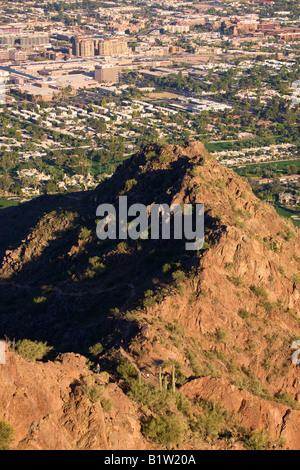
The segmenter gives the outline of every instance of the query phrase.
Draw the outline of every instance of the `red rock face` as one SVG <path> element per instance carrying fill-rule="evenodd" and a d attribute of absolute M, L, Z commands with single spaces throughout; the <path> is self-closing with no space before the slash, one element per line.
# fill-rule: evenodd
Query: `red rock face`
<path fill-rule="evenodd" d="M 269 432 L 278 439 L 283 438 L 286 442 L 286 449 L 300 450 L 300 411 L 293 410 L 279 403 L 271 402 L 253 395 L 245 390 L 240 390 L 226 380 L 210 377 L 203 377 L 205 378 L 196 379 L 183 386 L 181 390 L 187 397 L 192 399 L 197 398 L 207 400 L 211 400 L 215 399 L 217 403 L 221 403 L 230 411 L 234 413 L 240 424 L 242 426 L 255 430 L 265 430 Z"/>
<path fill-rule="evenodd" d="M 208 223 L 207 250 L 196 254 L 191 262 L 193 270 L 182 272 L 182 266 L 176 267 L 182 275 L 179 283 L 167 284 L 156 294 L 154 281 L 152 294 L 155 299 L 147 305 L 143 304 L 144 285 L 139 282 L 148 276 L 148 265 L 135 281 L 135 263 L 141 254 L 131 246 L 130 256 L 123 256 L 121 266 L 116 247 L 104 252 L 108 269 L 113 264 L 112 272 L 126 270 L 127 279 L 122 281 L 128 296 L 122 305 L 126 311 L 133 299 L 140 306 L 131 312 L 131 320 L 124 310 L 123 336 L 127 346 L 115 348 L 138 370 L 148 370 L 150 383 L 158 386 L 158 368 L 163 363 L 178 363 L 181 368 L 181 377 L 176 370 L 177 384 L 189 381 L 180 390 L 189 398 L 214 399 L 236 414 L 242 426 L 255 430 L 265 429 L 276 438 L 284 438 L 288 449 L 300 449 L 299 407 L 300 397 L 299 369 L 291 363 L 292 342 L 300 336 L 299 327 L 300 298 L 299 287 L 299 230 L 288 221 L 279 217 L 273 207 L 258 200 L 247 183 L 231 171 L 219 165 L 207 154 L 202 144 L 196 143 L 186 148 L 172 147 L 163 148 L 153 161 L 141 158 L 132 161 L 133 169 L 124 165 L 116 182 L 122 191 L 128 178 L 144 179 L 141 186 L 145 191 L 152 171 L 176 169 L 170 180 L 173 186 L 162 193 L 175 203 L 204 203 Z M 140 418 L 153 414 L 146 406 L 142 413 L 135 402 L 126 397 L 117 383 L 102 383 L 103 397 L 111 399 L 112 410 L 104 412 L 100 401 L 93 403 L 83 394 L 83 381 L 93 382 L 95 378 L 86 366 L 84 357 L 74 354 L 64 354 L 57 362 L 33 363 L 9 353 L 7 366 L 0 366 L 0 419 L 9 422 L 16 431 L 15 448 L 54 449 L 139 449 L 153 447 L 142 437 Z M 34 260 L 39 258 L 48 242 L 55 238 L 60 229 L 59 259 L 64 259 L 66 272 L 83 251 L 95 253 L 92 238 L 79 243 L 77 235 L 66 250 L 64 219 L 54 220 L 44 215 L 29 234 L 4 256 L 1 272 L 1 289 L 29 289 L 22 271 L 30 259 L 28 279 L 34 272 Z M 57 295 L 50 307 L 58 308 L 62 299 L 79 297 L 83 294 L 71 278 L 56 285 L 54 277 L 53 292 Z M 85 277 L 83 289 L 88 293 L 87 302 L 104 288 L 108 298 L 115 295 L 105 277 L 94 279 L 93 284 Z M 139 331 L 134 338 L 129 339 L 133 316 Z M 27 326 L 26 305 L 20 316 L 29 332 L 34 320 Z M 153 187 L 153 201 L 161 196 L 161 187 Z M 132 193 L 132 202 L 143 202 L 142 194 Z M 94 329 L 102 323 L 95 318 Z M 192 438 L 187 445 L 193 449 Z M 180 181 L 179 189 L 174 183 Z"/>
<path fill-rule="evenodd" d="M 85 365 L 86 360 L 83 356 L 72 354 L 63 354 L 59 361 L 43 363 L 30 362 L 12 353 L 7 353 L 7 364 L 0 366 L 0 420 L 7 422 L 15 429 L 15 439 L 13 445 L 14 449 L 51 450 L 71 450 L 82 449 L 94 450 L 117 449 L 143 449 L 147 445 L 140 432 L 140 423 L 135 414 L 136 410 L 134 406 L 115 384 L 103 384 L 103 398 L 110 398 L 113 404 L 111 412 L 104 413 L 100 402 L 93 403 L 84 395 L 81 384 L 83 379 L 87 381 L 93 379 L 93 375 Z"/>

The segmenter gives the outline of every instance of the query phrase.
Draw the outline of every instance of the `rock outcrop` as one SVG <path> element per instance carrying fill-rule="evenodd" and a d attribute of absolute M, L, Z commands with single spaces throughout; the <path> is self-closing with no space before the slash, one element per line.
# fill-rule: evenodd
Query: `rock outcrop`
<path fill-rule="evenodd" d="M 300 449 L 300 411 L 291 409 L 287 406 L 260 398 L 244 390 L 240 390 L 235 386 L 229 383 L 226 379 L 210 377 L 205 377 L 193 380 L 181 388 L 182 393 L 186 396 L 191 399 L 213 400 L 224 405 L 229 411 L 233 413 L 241 426 L 255 430 L 265 430 L 278 439 L 283 439 L 286 444 L 286 449 Z"/>
<path fill-rule="evenodd" d="M 222 403 L 239 418 L 241 425 L 253 430 L 265 429 L 276 438 L 284 438 L 288 449 L 300 449 L 299 409 L 300 397 L 299 369 L 291 363 L 291 344 L 300 336 L 299 323 L 300 302 L 299 281 L 299 231 L 289 220 L 279 217 L 272 206 L 259 200 L 253 193 L 249 184 L 232 171 L 221 166 L 206 151 L 202 144 L 194 143 L 186 147 L 151 145 L 121 165 L 114 175 L 94 190 L 75 199 L 45 198 L 35 201 L 24 206 L 25 219 L 19 220 L 16 207 L 0 213 L 0 251 L 3 255 L 0 273 L 1 335 L 13 339 L 25 338 L 48 342 L 62 357 L 55 362 L 32 363 L 10 353 L 7 365 L 0 368 L 0 418 L 11 424 L 16 430 L 15 448 L 53 449 L 141 449 L 157 445 L 146 440 L 141 431 L 143 419 L 157 414 L 149 404 L 134 399 L 118 375 L 117 367 L 123 360 L 152 385 L 157 386 L 159 369 L 171 380 L 171 366 L 175 366 L 177 386 L 197 409 L 193 401 L 195 397 Z M 95 216 L 98 203 L 117 204 L 119 194 L 128 195 L 128 205 L 141 202 L 149 209 L 153 203 L 205 204 L 205 245 L 199 252 L 186 252 L 182 240 L 115 240 L 99 241 L 95 232 Z M 93 403 L 84 392 L 84 383 L 96 379 L 85 363 L 91 347 L 100 342 L 104 348 L 100 358 L 109 366 L 111 381 L 101 385 L 104 399 L 109 399 L 113 405 L 109 411 L 99 401 Z M 193 448 L 228 445 L 200 443 L 187 433 L 187 446 Z M 173 399 L 171 413 L 177 412 Z"/>
<path fill-rule="evenodd" d="M 96 377 L 101 382 L 101 376 L 97 377 L 86 367 L 86 358 L 77 354 L 70 353 L 61 355 L 57 360 L 44 363 L 28 361 L 13 353 L 7 353 L 7 365 L 0 365 L 0 421 L 8 422 L 13 428 L 15 432 L 13 448 L 17 450 L 111 450 L 122 449 L 126 450 L 147 448 L 147 444 L 141 433 L 136 405 L 126 397 L 117 384 L 104 382 L 100 385 L 102 393 L 102 400 L 109 400 L 111 404 L 111 409 L 104 411 L 100 400 L 94 403 L 85 395 L 82 385 Z"/>

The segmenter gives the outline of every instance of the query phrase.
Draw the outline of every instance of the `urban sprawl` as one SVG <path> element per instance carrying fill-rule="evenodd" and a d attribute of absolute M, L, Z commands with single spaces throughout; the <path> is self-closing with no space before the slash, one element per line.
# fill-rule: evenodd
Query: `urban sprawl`
<path fill-rule="evenodd" d="M 211 2 L 131 0 L 103 1 L 7 1 L 0 1 L 0 207 L 21 204 L 41 194 L 78 191 L 92 189 L 102 180 L 111 176 L 118 165 L 146 145 L 152 143 L 186 144 L 189 140 L 201 140 L 220 164 L 232 168 L 249 181 L 256 195 L 274 205 L 280 214 L 291 218 L 299 227 L 300 187 L 299 129 L 300 79 L 299 73 L 300 53 L 300 4 L 292 0 L 215 1 Z"/>

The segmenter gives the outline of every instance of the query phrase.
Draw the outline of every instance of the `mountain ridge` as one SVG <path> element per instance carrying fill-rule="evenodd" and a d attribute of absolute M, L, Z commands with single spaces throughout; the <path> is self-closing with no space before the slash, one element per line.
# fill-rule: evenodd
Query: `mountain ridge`
<path fill-rule="evenodd" d="M 44 210 L 40 216 L 30 215 L 35 224 L 30 231 L 17 220 L 19 234 L 10 247 L 6 246 L 0 276 L 0 285 L 3 309 L 0 318 L 1 331 L 10 338 L 48 341 L 56 352 L 83 354 L 91 359 L 89 348 L 100 341 L 104 348 L 100 355 L 103 366 L 131 400 L 139 405 L 139 420 L 158 415 L 150 404 L 145 404 L 135 388 L 133 377 L 139 369 L 151 387 L 158 387 L 158 374 L 161 367 L 170 384 L 175 366 L 177 391 L 189 395 L 199 377 L 221 379 L 225 391 L 231 385 L 269 403 L 281 403 L 283 415 L 290 409 L 297 409 L 300 398 L 299 380 L 290 359 L 292 341 L 299 337 L 299 230 L 289 221 L 278 216 L 274 208 L 256 197 L 248 184 L 232 171 L 219 165 L 206 151 L 202 143 L 194 142 L 185 147 L 151 144 L 122 165 L 111 178 L 100 184 L 94 191 L 67 197 L 42 198 Z M 119 194 L 127 195 L 129 204 L 140 202 L 150 208 L 153 203 L 203 203 L 205 208 L 205 246 L 198 252 L 186 252 L 182 241 L 175 240 L 99 241 L 95 234 L 96 207 L 102 202 L 117 204 Z M 278 439 L 284 434 L 271 426 L 268 420 L 259 420 L 253 430 L 271 429 Z M 289 430 L 288 438 L 294 448 L 299 448 L 300 439 L 297 429 L 292 437 Z M 0 214 L 2 220 L 9 214 L 6 224 L 12 223 L 19 208 Z M 24 213 L 38 209 L 36 201 L 24 206 Z M 118 367 L 124 368 L 124 360 L 128 367 L 134 366 L 134 371 L 117 373 Z M 192 434 L 188 440 L 190 448 L 199 447 Z M 2 230 L 2 239 L 9 231 L 6 225 Z M 189 430 L 194 428 L 185 414 L 183 420 L 188 420 Z M 245 423 L 253 423 L 251 416 L 246 416 Z M 208 398 L 202 385 L 201 394 Z M 202 447 L 209 445 L 202 438 Z M 22 298 L 16 297 L 16 292 L 21 293 Z"/>

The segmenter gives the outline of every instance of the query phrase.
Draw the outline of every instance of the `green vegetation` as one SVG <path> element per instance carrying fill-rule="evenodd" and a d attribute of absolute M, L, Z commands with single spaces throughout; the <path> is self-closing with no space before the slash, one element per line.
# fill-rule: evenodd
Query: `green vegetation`
<path fill-rule="evenodd" d="M 180 417 L 175 414 L 169 415 L 159 415 L 154 418 L 150 418 L 146 419 L 143 425 L 142 431 L 145 436 L 159 443 L 159 444 L 168 448 L 175 446 L 179 446 L 182 442 L 184 437 L 184 427 L 180 418 Z"/>
<path fill-rule="evenodd" d="M 292 217 L 294 216 L 298 216 L 299 214 L 299 213 L 295 211 L 288 208 L 284 208 L 275 204 L 274 206 L 277 213 L 282 217 L 284 217 L 292 221 L 294 225 L 300 228 L 300 221 Z"/>
<path fill-rule="evenodd" d="M 190 423 L 192 431 L 199 437 L 204 440 L 215 440 L 224 435 L 231 429 L 232 425 L 232 417 L 228 411 L 221 405 L 214 402 L 199 400 L 198 405 L 203 409 L 203 413 L 195 415 L 191 418 L 191 423 Z"/>
<path fill-rule="evenodd" d="M 257 296 L 261 297 L 265 300 L 267 300 L 268 296 L 268 294 L 264 286 L 256 286 L 252 285 L 250 288 L 251 291 Z"/>
<path fill-rule="evenodd" d="M 104 399 L 102 400 L 101 401 L 101 405 L 105 413 L 109 413 L 111 411 L 112 407 L 112 402 L 108 399 Z"/>
<path fill-rule="evenodd" d="M 231 276 L 227 275 L 227 279 L 231 282 L 237 287 L 241 287 L 243 285 L 243 281 L 241 277 L 239 276 Z"/>
<path fill-rule="evenodd" d="M 82 389 L 85 395 L 92 403 L 96 403 L 101 400 L 103 393 L 103 392 L 100 386 L 96 384 L 92 385 L 82 384 Z"/>
<path fill-rule="evenodd" d="M 282 447 L 284 443 L 281 439 L 277 441 L 272 440 L 265 431 L 260 431 L 250 432 L 245 431 L 245 436 L 244 440 L 245 446 L 247 450 L 269 450 L 273 448 L 274 448 L 274 446 L 278 447 Z"/>
<path fill-rule="evenodd" d="M 14 429 L 7 423 L 3 421 L 0 421 L 0 450 L 9 450 L 10 447 L 13 442 L 13 438 L 15 433 Z"/>
<path fill-rule="evenodd" d="M 44 360 L 51 350 L 52 351 L 53 347 L 47 345 L 47 342 L 36 341 L 32 341 L 27 339 L 23 339 L 18 341 L 13 348 L 14 352 L 15 352 L 26 359 L 32 361 Z"/>
<path fill-rule="evenodd" d="M 99 342 L 89 348 L 89 352 L 92 356 L 96 357 L 100 355 L 103 351 L 104 349 L 101 343 Z"/>
<path fill-rule="evenodd" d="M 125 192 L 129 191 L 137 185 L 137 183 L 136 179 L 129 179 L 131 180 L 127 180 L 125 184 Z"/>
<path fill-rule="evenodd" d="M 9 199 L 4 197 L 0 197 L 0 209 L 2 209 L 13 206 L 17 206 L 21 203 L 20 202 L 19 200 Z"/>
<path fill-rule="evenodd" d="M 217 342 L 221 343 L 225 341 L 227 334 L 226 336 L 226 331 L 222 328 L 217 328 L 215 333 Z"/>
<path fill-rule="evenodd" d="M 290 228 L 286 226 L 284 231 L 281 232 L 281 236 L 285 239 L 283 240 L 289 241 L 296 236 L 295 235 L 295 234 Z"/>
<path fill-rule="evenodd" d="M 101 274 L 105 272 L 106 268 L 104 264 L 98 256 L 94 256 L 94 257 L 89 258 L 89 265 L 85 272 L 85 276 L 91 279 L 92 279 L 97 275 Z"/>
<path fill-rule="evenodd" d="M 241 309 L 238 311 L 238 315 L 243 319 L 247 319 L 251 317 L 251 313 L 250 313 L 245 309 Z"/>

